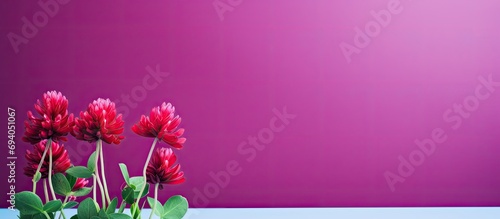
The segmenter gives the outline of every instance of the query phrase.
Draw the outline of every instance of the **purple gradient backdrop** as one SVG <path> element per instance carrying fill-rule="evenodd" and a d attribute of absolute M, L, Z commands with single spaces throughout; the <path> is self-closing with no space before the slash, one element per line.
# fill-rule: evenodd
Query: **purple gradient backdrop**
<path fill-rule="evenodd" d="M 224 21 L 220 20 L 211 1 L 112 1 L 73 1 L 61 6 L 59 12 L 26 44 L 21 44 L 19 54 L 15 53 L 6 35 L 10 32 L 20 34 L 23 16 L 30 17 L 41 8 L 33 1 L 18 1 L 8 0 L 1 9 L 1 81 L 0 91 L 4 94 L 0 101 L 2 108 L 13 107 L 17 110 L 17 191 L 30 190 L 31 182 L 22 172 L 24 151 L 32 146 L 20 141 L 26 111 L 33 109 L 33 103 L 47 90 L 60 90 L 70 101 L 70 112 L 77 113 L 84 110 L 89 102 L 100 97 L 116 100 L 140 85 L 147 74 L 145 67 L 159 65 L 161 70 L 171 73 L 126 116 L 126 139 L 118 146 L 105 146 L 108 182 L 112 195 L 118 195 L 122 180 L 117 163 L 126 162 L 132 175 L 140 175 L 152 139 L 141 138 L 130 131 L 130 127 L 145 113 L 165 100 L 172 102 L 183 119 L 182 127 L 186 128 L 187 144 L 177 154 L 188 181 L 180 186 L 168 186 L 159 194 L 162 200 L 173 194 L 184 194 L 194 207 L 370 206 L 500 206 L 500 150 L 499 125 L 500 90 L 493 94 L 454 132 L 442 117 L 445 111 L 474 93 L 479 77 L 492 74 L 493 80 L 500 81 L 499 51 L 500 47 L 500 2 L 491 0 L 401 1 L 403 9 L 379 35 L 348 64 L 338 46 L 342 41 L 352 44 L 355 26 L 361 27 L 373 19 L 369 11 L 385 9 L 389 0 L 245 1 L 224 15 Z M 443 128 L 449 138 L 403 183 L 397 183 L 395 192 L 391 192 L 383 174 L 387 171 L 397 172 L 399 154 L 405 157 L 418 147 L 412 141 L 429 137 L 435 127 Z M 289 113 L 297 115 L 283 131 L 275 134 L 275 139 L 250 162 L 238 150 L 238 145 L 268 126 L 275 108 L 281 110 L 284 106 Z M 224 170 L 229 160 L 239 161 L 242 171 L 206 205 L 195 200 L 194 188 L 202 190 L 212 179 L 208 172 Z M 7 167 L 4 163 L 1 168 L 0 190 L 7 200 Z M 65 145 L 81 151 L 90 148 L 71 138 Z M 71 156 L 75 164 L 84 164 L 90 151 Z M 3 144 L 2 157 L 7 156 L 7 147 Z M 6 133 L 6 125 L 0 125 L 2 133 Z M 0 207 L 7 207 L 8 203 L 2 200 Z M 6 124 L 7 116 L 5 112 L 1 117 Z M 1 134 L 2 142 L 6 142 L 6 134 Z"/>

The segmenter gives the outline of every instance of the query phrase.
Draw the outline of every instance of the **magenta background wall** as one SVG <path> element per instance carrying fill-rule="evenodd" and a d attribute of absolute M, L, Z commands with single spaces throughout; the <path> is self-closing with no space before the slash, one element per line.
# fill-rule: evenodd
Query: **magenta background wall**
<path fill-rule="evenodd" d="M 167 186 L 160 194 L 161 201 L 174 194 L 186 195 L 192 207 L 294 207 L 317 206 L 500 206 L 500 148 L 499 85 L 488 81 L 500 81 L 500 25 L 500 2 L 491 0 L 417 0 L 389 0 L 229 1 L 221 0 L 215 5 L 229 10 L 219 16 L 212 1 L 70 1 L 59 8 L 27 43 L 14 46 L 9 39 L 9 32 L 22 36 L 23 16 L 33 21 L 33 15 L 42 10 L 36 1 L 19 1 L 7 0 L 0 9 L 1 105 L 4 111 L 9 105 L 17 111 L 16 188 L 18 192 L 32 188 L 30 179 L 22 174 L 24 151 L 32 147 L 20 140 L 26 113 L 47 90 L 60 90 L 70 101 L 70 112 L 79 113 L 93 100 L 100 97 L 117 100 L 120 111 L 125 114 L 126 139 L 118 146 L 105 145 L 108 181 L 113 195 L 118 195 L 122 179 L 117 163 L 126 162 L 132 175 L 140 175 L 152 139 L 138 137 L 130 129 L 140 116 L 164 101 L 172 102 L 181 116 L 188 140 L 183 150 L 176 152 L 188 182 L 178 186 Z M 71 139 L 66 144 L 74 164 L 83 165 L 94 146 Z M 372 11 L 393 11 L 390 21 L 375 25 Z M 6 200 L 8 167 L 1 164 L 0 190 Z M 2 162 L 7 163 L 6 124 L 1 124 Z M 373 38 L 356 32 L 356 26 L 365 31 L 366 24 Z M 276 117 L 284 110 L 291 114 L 287 120 Z M 341 50 L 347 45 L 354 53 L 346 56 Z M 151 77 L 148 66 L 154 71 L 167 72 Z M 0 121 L 7 123 L 7 113 L 2 113 Z M 421 150 L 415 140 L 427 142 Z M 9 203 L 2 201 L 0 207 L 7 207 Z M 131 103 L 123 101 L 128 95 Z"/>

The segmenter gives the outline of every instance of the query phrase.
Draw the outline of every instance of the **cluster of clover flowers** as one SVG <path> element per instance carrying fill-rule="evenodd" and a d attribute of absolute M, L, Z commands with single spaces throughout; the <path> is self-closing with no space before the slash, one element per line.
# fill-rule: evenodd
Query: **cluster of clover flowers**
<path fill-rule="evenodd" d="M 23 169 L 26 176 L 31 177 L 33 182 L 33 190 L 16 193 L 16 207 L 20 212 L 20 219 L 30 218 L 53 219 L 59 211 L 59 217 L 67 218 L 63 210 L 77 206 L 77 214 L 70 219 L 93 219 L 97 218 L 108 219 L 140 218 L 142 208 L 139 204 L 141 198 L 145 197 L 149 192 L 149 185 L 154 186 L 154 198 L 147 197 L 148 204 L 152 209 L 149 219 L 155 214 L 161 218 L 182 218 L 186 213 L 188 206 L 187 200 L 179 195 L 170 197 L 163 205 L 158 201 L 158 189 L 163 189 L 163 184 L 179 184 L 185 181 L 184 174 L 180 169 L 180 165 L 176 163 L 176 157 L 171 148 L 162 147 L 155 150 L 156 143 L 163 141 L 175 149 L 181 149 L 186 139 L 182 137 L 184 129 L 178 127 L 182 119 L 175 113 L 175 109 L 169 102 L 153 108 L 148 116 L 142 115 L 139 121 L 132 128 L 133 132 L 141 136 L 154 138 L 145 163 L 142 176 L 130 177 L 125 164 L 119 163 L 126 184 L 121 193 L 121 204 L 118 204 L 118 197 L 111 199 L 107 186 L 103 152 L 102 147 L 104 142 L 108 144 L 119 144 L 123 139 L 124 122 L 121 113 L 117 115 L 115 104 L 108 99 L 98 99 L 89 104 L 86 111 L 80 112 L 80 116 L 75 118 L 73 114 L 68 113 L 68 100 L 60 92 L 48 91 L 34 106 L 38 115 L 34 115 L 31 111 L 27 112 L 28 117 L 25 123 L 25 133 L 22 140 L 33 144 L 33 151 L 26 151 L 27 166 Z M 72 165 L 66 150 L 61 142 L 66 141 L 69 133 L 79 140 L 95 143 L 96 147 L 94 152 L 90 155 L 86 166 L 76 166 Z M 45 202 L 36 194 L 37 184 L 42 179 Z M 92 191 L 92 195 L 80 203 L 76 202 L 76 197 L 89 195 Z M 101 200 L 100 206 L 97 200 L 97 190 L 100 190 Z M 130 215 L 123 213 L 128 204 L 130 208 Z M 94 182 L 90 188 L 86 186 L 91 178 Z"/>

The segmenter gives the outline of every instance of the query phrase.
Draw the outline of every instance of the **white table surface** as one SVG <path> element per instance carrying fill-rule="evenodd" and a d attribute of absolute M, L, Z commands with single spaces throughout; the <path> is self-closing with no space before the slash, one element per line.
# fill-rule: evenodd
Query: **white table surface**
<path fill-rule="evenodd" d="M 347 219 L 500 219 L 500 207 L 457 207 L 455 208 L 193 208 L 189 209 L 187 214 L 183 219 L 232 219 L 236 218 L 251 219 L 283 218 L 290 219 L 297 219 L 301 218 L 314 219 L 324 218 Z M 7 209 L 0 209 L 0 218 L 4 219 L 13 219 L 17 218 L 18 212 Z M 76 213 L 76 209 L 68 209 L 66 215 L 68 218 Z M 150 209 L 144 209 L 143 213 L 146 217 L 142 218 L 149 218 Z"/>

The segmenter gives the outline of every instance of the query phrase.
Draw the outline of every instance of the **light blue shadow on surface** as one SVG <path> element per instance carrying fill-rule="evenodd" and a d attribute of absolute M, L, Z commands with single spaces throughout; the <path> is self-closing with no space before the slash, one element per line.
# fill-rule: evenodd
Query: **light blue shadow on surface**
<path fill-rule="evenodd" d="M 413 208 L 190 208 L 184 219 L 232 219 L 236 218 L 249 219 L 269 219 L 273 218 L 300 219 L 306 218 L 315 219 L 325 218 L 346 219 L 439 219 L 470 219 L 474 218 L 487 219 L 496 219 L 500 218 L 500 207 L 445 207 L 418 208 Z M 0 209 L 0 215 L 2 219 L 14 219 L 18 218 L 18 210 Z M 76 213 L 76 209 L 68 209 L 64 212 L 68 219 Z M 149 218 L 150 209 L 144 209 L 142 218 Z M 156 216 L 152 218 L 160 218 Z"/>

